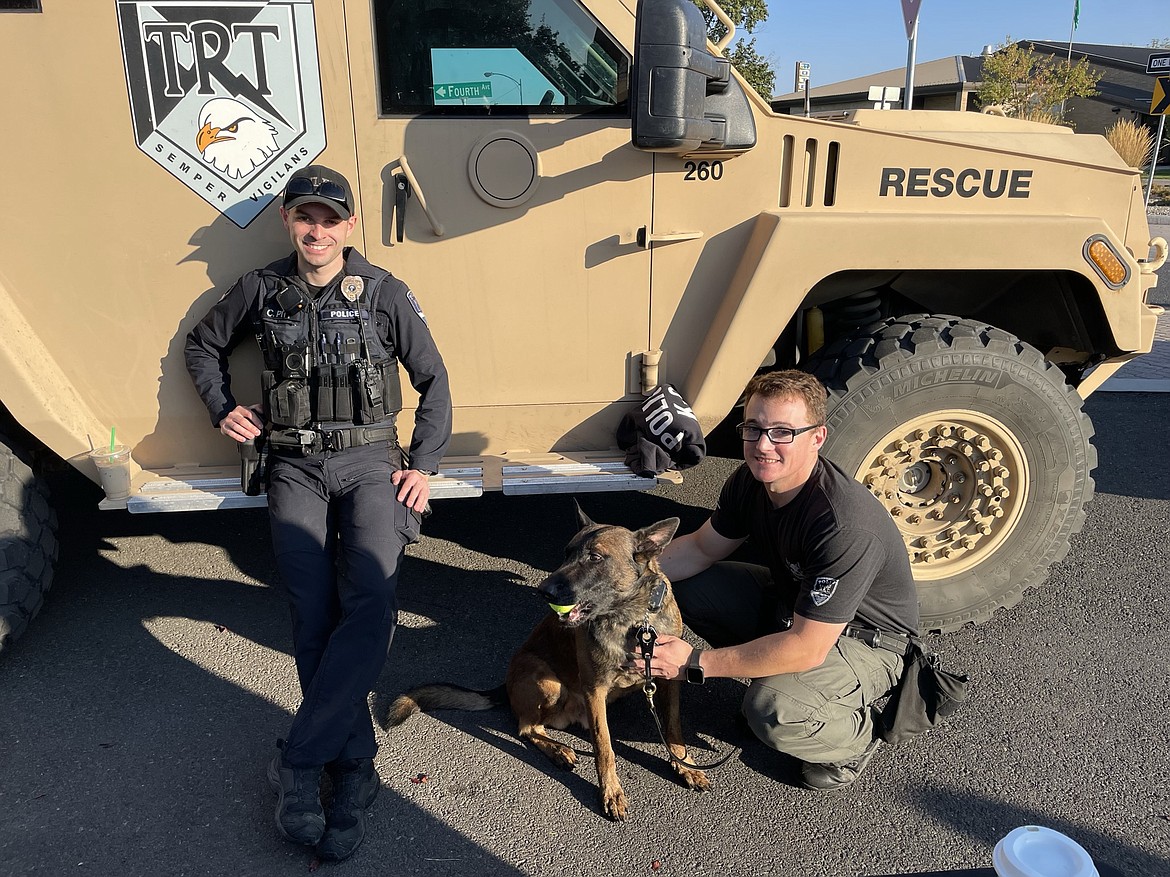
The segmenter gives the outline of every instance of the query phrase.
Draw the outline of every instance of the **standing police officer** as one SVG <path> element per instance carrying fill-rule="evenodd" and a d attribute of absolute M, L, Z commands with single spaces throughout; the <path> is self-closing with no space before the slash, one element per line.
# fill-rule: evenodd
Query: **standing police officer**
<path fill-rule="evenodd" d="M 288 180 L 280 212 L 295 253 L 240 278 L 187 337 L 186 365 L 216 427 L 237 442 L 268 442 L 268 503 L 276 561 L 290 601 L 295 657 L 303 698 L 285 742 L 269 766 L 268 779 L 278 795 L 276 825 L 286 840 L 317 847 L 321 858 L 340 861 L 353 853 L 364 838 L 367 811 L 381 785 L 372 760 L 377 750 L 367 698 L 384 663 L 396 622 L 396 583 L 405 545 L 418 540 L 420 514 L 428 506 L 429 484 L 451 436 L 451 405 L 447 372 L 417 300 L 407 286 L 345 245 L 357 222 L 350 185 L 342 174 L 318 164 L 299 170 Z M 227 355 L 245 334 L 255 334 L 264 354 L 263 403 L 249 407 L 238 404 L 231 391 Z M 402 404 L 397 363 L 401 362 L 420 398 L 408 457 L 397 444 L 395 416 Z M 318 796 L 322 771 L 331 776 L 333 795 L 327 817 Z"/>

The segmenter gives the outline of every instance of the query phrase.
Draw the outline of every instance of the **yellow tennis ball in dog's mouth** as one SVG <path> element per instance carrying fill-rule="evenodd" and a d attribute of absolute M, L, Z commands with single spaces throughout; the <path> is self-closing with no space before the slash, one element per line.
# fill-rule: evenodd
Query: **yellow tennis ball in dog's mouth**
<path fill-rule="evenodd" d="M 575 604 L 569 605 L 559 605 L 550 603 L 549 606 L 554 612 L 560 616 L 568 615 L 575 607 Z"/>

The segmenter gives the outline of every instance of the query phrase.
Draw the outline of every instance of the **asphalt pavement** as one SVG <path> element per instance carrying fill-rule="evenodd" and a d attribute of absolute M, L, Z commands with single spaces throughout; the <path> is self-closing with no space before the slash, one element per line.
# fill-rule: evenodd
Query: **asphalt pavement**
<path fill-rule="evenodd" d="M 1170 472 L 1163 460 L 1170 394 L 1100 393 L 1088 399 L 1100 460 L 1087 523 L 1047 583 L 986 624 L 936 638 L 947 665 L 971 673 L 974 696 L 943 729 L 879 753 L 854 789 L 818 796 L 796 787 L 796 764 L 745 738 L 732 719 L 744 687 L 734 679 L 685 690 L 682 721 L 696 757 L 706 761 L 738 748 L 730 762 L 711 773 L 715 790 L 700 796 L 675 782 L 639 694 L 610 709 L 619 774 L 631 802 L 631 820 L 615 825 L 601 815 L 587 734 L 559 735 L 583 754 L 576 773 L 561 772 L 520 741 L 508 710 L 419 716 L 380 739 L 381 794 L 371 809 L 369 838 L 351 861 L 320 869 L 340 875 L 712 875 L 884 875 L 988 867 L 995 842 L 1020 824 L 1043 824 L 1075 838 L 1099 862 L 1132 877 L 1170 875 L 1170 791 L 1162 777 L 1170 744 L 1170 701 L 1164 657 L 1170 653 Z M 299 699 L 289 648 L 287 610 L 277 590 L 263 510 L 140 516 L 97 511 L 98 488 L 83 479 L 65 476 L 54 485 L 63 541 L 56 582 L 42 613 L 0 665 L 0 875 L 279 875 L 307 873 L 312 856 L 278 838 L 263 768 Z M 407 561 L 401 593 L 402 624 L 376 694 L 380 703 L 414 684 L 437 679 L 488 688 L 501 681 L 509 654 L 547 609 L 532 591 L 575 528 L 569 497 L 491 497 L 441 503 Z M 677 514 L 685 531 L 698 527 L 735 461 L 713 457 L 687 473 L 687 483 L 634 495 L 598 494 L 579 497 L 594 519 L 636 526 Z"/>

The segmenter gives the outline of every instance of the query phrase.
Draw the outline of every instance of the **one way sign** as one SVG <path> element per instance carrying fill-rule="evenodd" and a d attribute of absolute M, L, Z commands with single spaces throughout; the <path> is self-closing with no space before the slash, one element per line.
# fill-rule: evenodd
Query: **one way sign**
<path fill-rule="evenodd" d="M 1147 63 L 1146 74 L 1157 74 L 1165 72 L 1170 72 L 1170 53 L 1160 53 L 1149 55 Z"/>

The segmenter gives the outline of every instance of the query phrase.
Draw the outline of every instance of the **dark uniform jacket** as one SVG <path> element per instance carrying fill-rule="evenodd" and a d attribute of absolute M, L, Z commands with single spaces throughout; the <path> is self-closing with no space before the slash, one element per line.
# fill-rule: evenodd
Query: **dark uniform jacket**
<path fill-rule="evenodd" d="M 265 354 L 266 365 L 271 369 L 276 347 L 295 344 L 308 345 L 311 365 L 327 358 L 337 359 L 358 348 L 373 361 L 383 363 L 387 380 L 397 381 L 397 365 L 400 361 L 420 397 L 409 453 L 412 468 L 436 471 L 451 434 L 452 411 L 448 375 L 418 302 L 405 284 L 369 262 L 353 248 L 345 248 L 345 269 L 299 314 L 286 314 L 275 301 L 277 295 L 291 285 L 308 290 L 296 274 L 297 260 L 294 254 L 242 276 L 188 335 L 185 351 L 187 367 L 215 427 L 237 406 L 228 369 L 228 355 L 245 335 L 255 335 Z M 353 276 L 361 277 L 365 289 L 357 302 L 349 302 L 341 293 L 342 279 Z M 368 347 L 358 347 L 362 334 L 358 324 L 359 313 Z M 341 427 L 348 422 L 330 422 L 324 428 Z M 386 423 L 392 422 L 394 410 L 386 411 Z"/>

